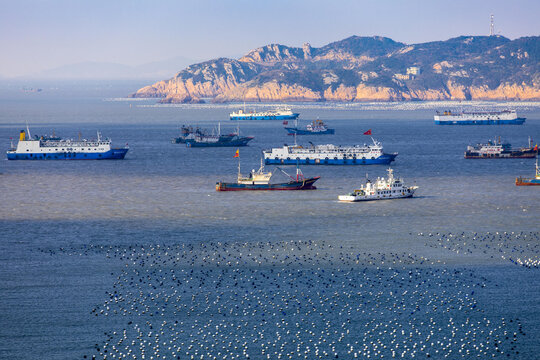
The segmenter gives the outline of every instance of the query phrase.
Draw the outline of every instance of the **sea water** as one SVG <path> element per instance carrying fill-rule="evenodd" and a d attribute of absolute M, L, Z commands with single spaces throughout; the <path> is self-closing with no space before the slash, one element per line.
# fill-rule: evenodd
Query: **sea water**
<path fill-rule="evenodd" d="M 386 176 L 387 166 L 303 166 L 305 176 L 321 176 L 315 191 L 217 193 L 216 181 L 235 181 L 237 170 L 236 148 L 190 148 L 172 142 L 182 124 L 217 130 L 219 122 L 222 133 L 233 132 L 238 124 L 227 119 L 229 113 L 244 104 L 157 105 L 155 100 L 122 99 L 141 84 L 130 83 L 86 82 L 42 85 L 42 92 L 22 92 L 20 84 L 5 84 L 0 90 L 0 142 L 6 151 L 27 123 L 32 134 L 92 138 L 99 131 L 117 146 L 129 145 L 129 152 L 123 161 L 3 161 L 1 166 L 0 241 L 0 359 L 143 358 L 248 358 L 252 359 L 301 358 L 488 358 L 535 359 L 540 350 L 539 215 L 539 188 L 514 186 L 515 177 L 534 175 L 533 159 L 466 160 L 462 157 L 467 146 L 500 137 L 516 146 L 525 146 L 529 136 L 540 140 L 540 107 L 535 103 L 516 104 L 519 115 L 528 118 L 523 126 L 434 126 L 433 113 L 438 106 L 504 108 L 504 103 L 296 104 L 292 109 L 301 113 L 300 127 L 319 117 L 337 131 L 335 135 L 289 137 L 280 121 L 246 121 L 239 124 L 241 133 L 256 138 L 240 151 L 240 167 L 246 173 L 260 166 L 261 150 L 288 144 L 370 144 L 372 138 L 362 134 L 369 129 L 387 152 L 399 152 L 392 168 L 407 184 L 419 186 L 414 198 L 351 204 L 338 202 L 336 196 L 350 192 L 366 180 Z M 293 175 L 296 168 L 284 165 L 283 170 Z M 278 171 L 274 180 L 287 180 Z M 268 106 L 247 104 L 248 109 Z"/>

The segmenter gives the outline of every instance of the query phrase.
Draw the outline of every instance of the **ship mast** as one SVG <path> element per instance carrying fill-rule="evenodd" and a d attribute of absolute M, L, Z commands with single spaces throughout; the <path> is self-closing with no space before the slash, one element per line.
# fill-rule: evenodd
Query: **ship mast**
<path fill-rule="evenodd" d="M 238 154 L 238 177 L 240 180 L 241 176 L 241 172 L 240 161 L 239 151 Z"/>
<path fill-rule="evenodd" d="M 28 139 L 31 139 L 30 131 L 29 129 L 28 120 L 26 120 L 26 127 L 27 131 Z"/>

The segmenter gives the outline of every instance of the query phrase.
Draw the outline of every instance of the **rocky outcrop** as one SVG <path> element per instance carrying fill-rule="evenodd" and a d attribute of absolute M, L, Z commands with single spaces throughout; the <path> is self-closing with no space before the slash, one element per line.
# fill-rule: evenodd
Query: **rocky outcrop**
<path fill-rule="evenodd" d="M 332 90 L 332 87 L 328 87 L 323 94 L 324 99 L 330 101 L 354 101 L 357 96 L 357 90 L 355 87 L 345 86 L 341 84 L 334 90 Z"/>
<path fill-rule="evenodd" d="M 250 86 L 250 84 L 242 85 L 237 87 L 217 96 L 214 100 L 216 102 L 241 101 L 258 102 L 266 102 L 275 101 L 275 99 L 281 99 L 280 101 L 288 102 L 301 101 L 319 101 L 323 100 L 320 94 L 306 87 L 295 84 L 291 85 L 277 82 L 278 81 L 270 81 L 258 86 Z"/>
<path fill-rule="evenodd" d="M 163 103 L 195 103 L 205 101 L 225 102 L 232 101 L 290 102 L 295 101 L 389 101 L 416 100 L 540 100 L 540 37 L 521 38 L 513 41 L 500 36 L 484 37 L 460 37 L 444 41 L 410 45 L 399 43 L 387 38 L 354 36 L 316 49 L 306 43 L 300 48 L 272 44 L 253 50 L 238 60 L 222 58 L 193 65 L 177 73 L 175 77 L 142 88 L 130 96 L 135 97 L 159 98 Z M 420 70 L 409 75 L 407 71 L 412 67 Z"/>
<path fill-rule="evenodd" d="M 512 84 L 503 84 L 494 89 L 491 89 L 486 86 L 474 87 L 470 88 L 471 99 L 474 100 L 540 100 L 540 86 L 532 86 Z"/>

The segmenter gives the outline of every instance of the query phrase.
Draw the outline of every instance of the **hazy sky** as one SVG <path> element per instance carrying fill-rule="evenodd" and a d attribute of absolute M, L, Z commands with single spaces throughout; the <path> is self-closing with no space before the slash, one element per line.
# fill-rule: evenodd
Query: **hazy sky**
<path fill-rule="evenodd" d="M 74 63 L 90 61 L 136 65 L 181 56 L 193 59 L 208 59 L 223 56 L 239 56 L 254 48 L 271 43 L 299 46 L 306 41 L 316 47 L 354 35 L 367 36 L 382 35 L 407 44 L 446 39 L 461 35 L 487 35 L 489 31 L 489 16 L 493 13 L 495 17 L 496 32 L 512 39 L 523 36 L 540 35 L 540 0 L 369 0 L 297 0 L 195 0 L 191 1 L 177 0 L 56 0 L 0 0 L 0 76 L 17 76 Z"/>

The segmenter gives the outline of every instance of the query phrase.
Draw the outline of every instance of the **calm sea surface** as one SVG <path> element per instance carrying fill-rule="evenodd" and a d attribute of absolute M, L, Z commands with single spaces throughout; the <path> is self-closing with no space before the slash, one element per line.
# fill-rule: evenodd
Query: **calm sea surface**
<path fill-rule="evenodd" d="M 0 359 L 61 359 L 86 358 L 175 359 L 380 358 L 384 357 L 537 359 L 540 352 L 540 188 L 514 186 L 515 176 L 533 176 L 534 159 L 464 160 L 465 147 L 500 136 L 515 146 L 525 146 L 529 136 L 540 141 L 540 104 L 518 104 L 516 108 L 527 120 L 524 126 L 434 126 L 432 117 L 437 105 L 423 103 L 401 104 L 299 104 L 292 108 L 301 113 L 301 126 L 318 117 L 336 129 L 336 135 L 298 137 L 298 143 L 362 144 L 372 141 L 362 133 L 370 128 L 387 152 L 399 152 L 393 167 L 406 183 L 418 185 L 417 198 L 352 204 L 337 203 L 337 195 L 347 193 L 366 179 L 386 175 L 386 166 L 304 166 L 305 176 L 321 175 L 316 191 L 216 193 L 216 180 L 234 181 L 237 170 L 236 148 L 192 149 L 171 142 L 183 123 L 213 129 L 221 122 L 222 132 L 234 130 L 236 123 L 228 121 L 228 114 L 240 105 L 156 106 L 155 101 L 119 99 L 145 84 L 88 82 L 51 84 L 6 83 L 0 87 L 0 148 L 6 151 L 28 120 L 31 133 L 92 138 L 98 130 L 120 147 L 128 142 L 130 149 L 124 161 L 0 161 Z M 294 143 L 279 121 L 241 122 L 241 132 L 256 138 L 239 152 L 244 173 L 259 166 L 262 149 Z M 22 87 L 43 87 L 38 93 L 20 91 Z M 487 103 L 482 108 L 503 108 L 505 104 Z M 454 109 L 471 104 L 453 104 Z M 295 167 L 283 167 L 292 174 Z"/>

